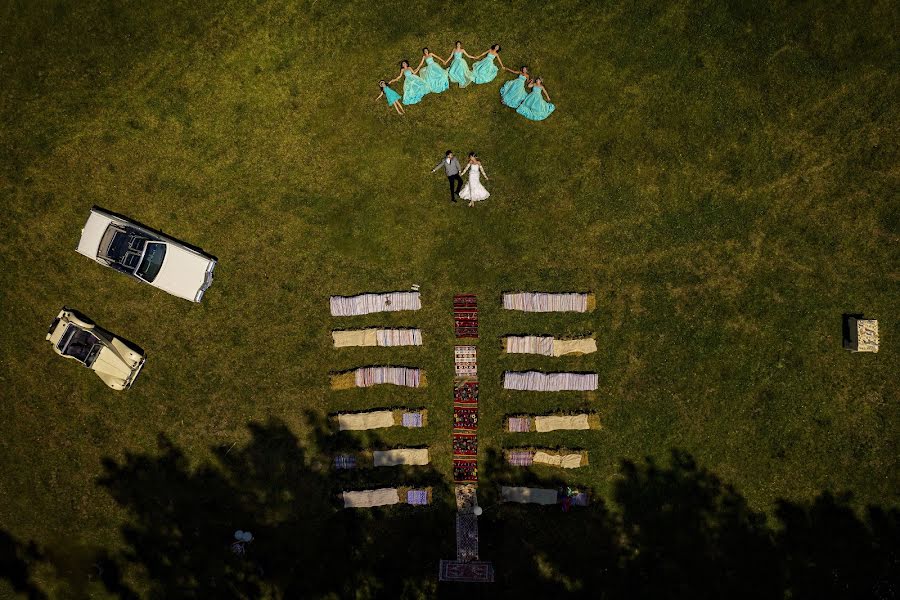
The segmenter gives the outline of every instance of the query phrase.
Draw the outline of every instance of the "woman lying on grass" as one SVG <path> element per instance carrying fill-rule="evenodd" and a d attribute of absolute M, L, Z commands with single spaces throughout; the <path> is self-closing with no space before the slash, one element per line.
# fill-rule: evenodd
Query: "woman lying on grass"
<path fill-rule="evenodd" d="M 376 101 L 385 96 L 388 106 L 393 106 L 396 110 L 398 114 L 403 115 L 404 111 L 400 102 L 401 98 L 400 94 L 391 89 L 383 79 L 379 83 L 379 87 L 382 91 L 376 99 Z"/>

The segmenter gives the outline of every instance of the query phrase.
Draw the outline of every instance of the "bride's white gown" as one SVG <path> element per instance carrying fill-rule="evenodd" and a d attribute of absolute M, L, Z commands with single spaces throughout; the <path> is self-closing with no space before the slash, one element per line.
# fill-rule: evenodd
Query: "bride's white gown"
<path fill-rule="evenodd" d="M 459 195 L 461 199 L 472 201 L 482 201 L 487 199 L 490 195 L 480 182 L 480 176 L 481 170 L 478 164 L 471 164 L 467 167 L 469 170 L 469 176 L 468 180 L 460 191 Z"/>

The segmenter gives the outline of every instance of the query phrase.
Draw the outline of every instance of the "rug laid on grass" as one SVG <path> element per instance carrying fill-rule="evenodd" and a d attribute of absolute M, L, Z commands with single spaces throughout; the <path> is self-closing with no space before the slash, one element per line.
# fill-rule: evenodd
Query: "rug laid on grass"
<path fill-rule="evenodd" d="M 477 434 L 473 433 L 457 433 L 459 432 L 453 434 L 453 452 L 454 456 L 473 456 L 477 455 Z"/>
<path fill-rule="evenodd" d="M 557 504 L 558 498 L 558 491 L 554 489 L 533 488 L 512 486 L 501 486 L 501 497 L 504 502 L 531 503 L 545 505 L 553 505 Z"/>
<path fill-rule="evenodd" d="M 359 413 L 345 414 L 337 414 L 337 419 L 339 430 L 343 431 L 352 430 L 365 430 L 390 427 L 395 425 L 394 413 L 390 410 L 382 410 Z"/>
<path fill-rule="evenodd" d="M 452 462 L 454 482 L 477 482 L 477 454 L 478 400 L 478 382 L 473 379 L 477 376 L 477 347 L 473 345 L 456 345 L 454 349 L 454 365 L 455 371 L 453 412 L 454 410 L 452 441 L 453 455 Z M 457 337 L 477 337 L 477 303 L 474 295 L 463 294 L 454 296 L 454 306 L 456 330 Z"/>
<path fill-rule="evenodd" d="M 577 451 L 541 449 L 512 449 L 504 452 L 508 463 L 512 466 L 525 466 L 540 465 L 553 466 L 568 469 L 581 467 L 588 464 L 587 451 Z"/>
<path fill-rule="evenodd" d="M 578 414 L 560 414 L 536 416 L 528 415 L 509 416 L 506 420 L 506 430 L 510 432 L 546 432 L 558 430 L 577 430 L 600 429 L 600 418 L 595 414 L 582 413 Z"/>
<path fill-rule="evenodd" d="M 473 484 L 462 484 L 455 486 L 455 494 L 457 510 L 460 513 L 471 513 L 478 504 L 477 497 L 477 485 Z"/>
<path fill-rule="evenodd" d="M 400 425 L 409 428 L 419 428 L 427 425 L 427 409 L 383 409 L 381 410 L 367 411 L 355 413 L 340 413 L 332 416 L 333 422 L 336 422 L 339 431 L 365 430 L 390 427 Z"/>
<path fill-rule="evenodd" d="M 477 376 L 477 350 L 475 346 L 466 345 L 464 346 L 455 346 L 454 351 L 454 359 L 455 373 L 456 377 L 473 377 Z"/>
<path fill-rule="evenodd" d="M 454 383 L 454 404 L 478 404 L 478 397 L 479 385 L 477 381 L 460 381 Z"/>
<path fill-rule="evenodd" d="M 454 482 L 462 483 L 477 482 L 478 478 L 477 460 L 473 458 L 472 459 L 454 458 L 453 461 L 453 476 Z"/>
<path fill-rule="evenodd" d="M 506 454 L 508 464 L 515 466 L 531 466 L 533 463 L 534 451 L 508 451 Z"/>
<path fill-rule="evenodd" d="M 397 449 L 378 451 L 373 451 L 373 464 L 375 467 L 408 465 L 427 465 L 430 461 L 428 449 L 404 448 L 397 448 Z"/>
<path fill-rule="evenodd" d="M 456 519 L 457 553 L 457 560 L 465 562 L 477 561 L 479 557 L 478 550 L 478 530 L 477 517 L 473 514 L 458 514 Z"/>
<path fill-rule="evenodd" d="M 568 355 L 590 354 L 597 351 L 596 341 L 593 337 L 574 339 L 557 339 L 550 336 L 507 336 L 504 341 L 505 352 L 509 354 L 535 354 L 558 357 Z"/>
<path fill-rule="evenodd" d="M 356 316 L 379 312 L 414 310 L 419 310 L 421 306 L 420 296 L 419 292 L 387 292 L 383 293 L 369 293 L 353 296 L 330 296 L 330 307 L 332 316 Z"/>
<path fill-rule="evenodd" d="M 384 488 L 373 490 L 345 491 L 342 494 L 344 508 L 366 508 L 396 504 L 400 502 L 399 494 L 397 488 Z"/>
<path fill-rule="evenodd" d="M 450 582 L 487 583 L 494 582 L 494 570 L 491 562 L 467 562 L 459 561 L 441 560 L 439 564 L 439 581 Z"/>
<path fill-rule="evenodd" d="M 532 418 L 524 415 L 523 417 L 510 417 L 508 420 L 508 432 L 528 432 L 532 431 Z"/>
<path fill-rule="evenodd" d="M 389 329 L 370 328 L 357 330 L 332 330 L 333 345 L 337 348 L 350 347 L 369 347 L 422 346 L 422 341 L 421 329 L 403 329 L 399 328 Z"/>
<path fill-rule="evenodd" d="M 585 430 L 595 428 L 590 415 L 583 413 L 575 415 L 548 415 L 535 417 L 534 422 L 536 432 L 546 432 L 558 430 Z"/>
<path fill-rule="evenodd" d="M 401 419 L 402 426 L 408 428 L 419 428 L 423 427 L 425 422 L 424 415 L 422 412 L 403 412 Z"/>
<path fill-rule="evenodd" d="M 454 421 L 453 428 L 462 431 L 476 431 L 478 424 L 478 410 L 477 406 L 454 406 Z"/>
<path fill-rule="evenodd" d="M 459 294 L 454 296 L 453 305 L 455 329 L 455 334 L 457 338 L 478 338 L 478 318 L 477 299 L 475 295 L 467 294 Z"/>
<path fill-rule="evenodd" d="M 560 504 L 565 512 L 571 506 L 589 506 L 589 494 L 585 491 L 569 488 L 555 489 L 509 486 L 501 486 L 501 498 L 503 502 L 509 502 L 529 504 L 551 505 Z"/>
<path fill-rule="evenodd" d="M 398 488 L 385 488 L 370 490 L 345 491 L 340 494 L 344 508 L 369 508 L 403 503 L 414 506 L 423 506 L 431 504 L 432 498 L 432 491 L 430 487 L 424 489 L 420 488 L 402 487 Z"/>
<path fill-rule="evenodd" d="M 349 389 L 355 387 L 362 388 L 385 384 L 417 388 L 426 386 L 425 374 L 419 368 L 395 366 L 365 366 L 347 372 L 331 374 L 330 380 L 332 389 Z"/>
<path fill-rule="evenodd" d="M 346 470 L 355 469 L 357 466 L 357 461 L 356 456 L 348 454 L 341 454 L 334 457 L 333 465 L 336 470 Z"/>
<path fill-rule="evenodd" d="M 429 504 L 429 495 L 428 490 L 420 489 L 409 489 L 406 494 L 406 500 L 407 504 L 417 506 L 423 506 Z"/>
<path fill-rule="evenodd" d="M 512 292 L 503 294 L 503 309 L 529 312 L 588 312 L 594 310 L 596 303 L 593 293 L 560 293 L 538 292 Z"/>
<path fill-rule="evenodd" d="M 536 371 L 515 372 L 506 371 L 503 378 L 504 389 L 528 391 L 589 391 L 596 390 L 598 386 L 598 375 L 594 373 L 569 373 L 565 372 L 547 373 Z"/>

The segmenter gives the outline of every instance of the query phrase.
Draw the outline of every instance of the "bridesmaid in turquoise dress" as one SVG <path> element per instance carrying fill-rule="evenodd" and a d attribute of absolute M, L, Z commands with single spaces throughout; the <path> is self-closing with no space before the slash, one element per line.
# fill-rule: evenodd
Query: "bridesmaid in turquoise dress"
<path fill-rule="evenodd" d="M 499 57 L 499 53 L 502 47 L 498 44 L 493 44 L 490 49 L 478 57 L 480 60 L 472 65 L 473 82 L 477 84 L 482 84 L 490 82 L 494 80 L 498 72 L 498 68 L 493 61 L 496 58 L 501 67 L 505 69 Z"/>
<path fill-rule="evenodd" d="M 449 89 L 449 82 L 447 70 L 438 65 L 435 59 L 439 60 L 446 65 L 445 61 L 425 47 L 423 50 L 423 56 L 419 66 L 416 70 L 419 73 L 426 64 L 424 74 L 420 76 L 427 84 L 431 93 L 439 93 Z"/>
<path fill-rule="evenodd" d="M 464 49 L 461 41 L 456 41 L 454 49 L 443 63 L 445 64 L 452 59 L 449 70 L 449 79 L 457 84 L 461 88 L 468 86 L 472 81 L 472 71 L 463 56 L 473 59 L 477 58 L 468 54 Z"/>
<path fill-rule="evenodd" d="M 425 81 L 417 76 L 416 72 L 410 67 L 407 59 L 400 62 L 401 70 L 400 74 L 388 83 L 392 84 L 404 77 L 402 105 L 411 105 L 419 103 L 423 97 L 429 93 L 429 88 Z"/>
<path fill-rule="evenodd" d="M 543 86 L 542 78 L 537 78 L 529 85 L 531 91 L 526 98 L 517 109 L 517 113 L 531 120 L 538 121 L 546 119 L 555 109 L 555 105 L 550 102 L 550 98 Z M 546 101 L 543 99 L 546 95 Z"/>
<path fill-rule="evenodd" d="M 504 69 L 519 76 L 515 79 L 506 82 L 501 86 L 500 91 L 501 103 L 511 108 L 516 109 L 525 99 L 528 95 L 526 88 L 526 83 L 529 73 L 527 66 L 522 66 L 520 71 L 516 71 L 511 69 Z"/>
<path fill-rule="evenodd" d="M 388 105 L 394 107 L 398 114 L 403 115 L 404 113 L 400 100 L 401 100 L 401 95 L 391 89 L 383 79 L 379 83 L 379 87 L 382 91 L 376 99 L 376 101 L 382 97 L 385 97 Z"/>

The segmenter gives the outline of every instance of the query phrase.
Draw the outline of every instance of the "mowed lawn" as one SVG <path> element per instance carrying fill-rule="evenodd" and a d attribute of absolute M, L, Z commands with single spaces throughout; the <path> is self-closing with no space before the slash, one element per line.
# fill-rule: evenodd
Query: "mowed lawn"
<path fill-rule="evenodd" d="M 542 3 L 238 2 L 8 2 L 0 10 L 0 232 L 0 302 L 4 324 L 0 355 L 0 528 L 51 548 L 119 548 L 128 514 L 98 482 L 106 458 L 121 462 L 125 453 L 155 455 L 161 433 L 195 466 L 212 462 L 215 449 L 240 451 L 251 439 L 248 422 L 281 422 L 310 449 L 310 461 L 325 461 L 307 415 L 385 406 L 422 406 L 429 409 L 428 429 L 379 432 L 380 445 L 429 445 L 436 481 L 450 479 L 453 356 L 452 294 L 476 293 L 480 308 L 480 457 L 518 445 L 586 448 L 591 465 L 571 472 L 535 471 L 609 496 L 624 459 L 666 461 L 671 449 L 682 449 L 741 493 L 755 510 L 769 512 L 779 498 L 802 503 L 827 490 L 853 493 L 852 506 L 898 505 L 900 249 L 896 4 L 879 1 L 786 3 L 692 2 L 605 5 L 575 1 Z M 219 258 L 215 283 L 197 306 L 95 265 L 73 251 L 92 204 L 114 211 L 198 246 Z M 428 97 L 399 117 L 378 96 L 377 80 L 396 76 L 401 58 L 418 63 L 423 45 L 446 57 L 457 38 L 475 55 L 500 42 L 505 65 L 539 74 L 558 109 L 545 122 L 531 123 L 500 104 L 497 81 Z M 43 334 L 63 304 L 146 349 L 147 363 L 132 391 L 114 393 L 90 372 L 54 355 Z M 428 173 L 447 149 L 479 152 L 489 178 L 490 199 L 474 208 L 448 202 L 444 175 Z M 330 391 L 327 374 L 367 364 L 407 364 L 426 369 L 428 388 Z M 404 289 L 421 285 L 423 310 L 345 319 L 329 317 L 328 295 Z M 501 374 L 507 369 L 598 371 L 601 387 L 595 394 L 502 392 Z M 576 335 L 596 332 L 598 353 L 561 359 L 502 356 L 499 337 L 512 333 Z M 514 290 L 594 291 L 598 308 L 590 314 L 531 315 L 500 310 L 500 294 Z M 583 410 L 600 414 L 600 432 L 512 436 L 500 430 L 506 414 Z M 334 350 L 330 330 L 369 325 L 418 326 L 426 339 L 422 348 Z M 878 354 L 852 354 L 841 350 L 841 314 L 858 312 L 880 321 L 882 347 Z M 455 542 L 451 490 L 436 494 L 435 544 L 450 557 Z M 404 475 L 363 473 L 334 479 L 332 488 L 404 482 Z M 411 558 L 410 570 L 432 577 L 437 564 Z M 546 511 L 514 513 L 537 530 Z M 483 473 L 481 485 L 488 497 L 497 484 Z M 224 524 L 221 546 L 241 523 Z"/>

